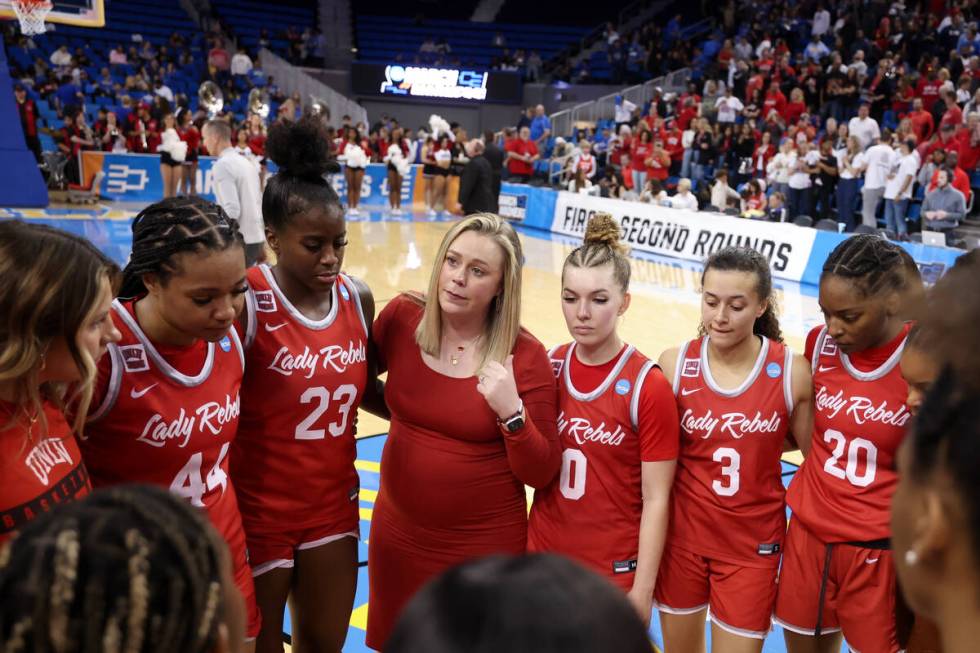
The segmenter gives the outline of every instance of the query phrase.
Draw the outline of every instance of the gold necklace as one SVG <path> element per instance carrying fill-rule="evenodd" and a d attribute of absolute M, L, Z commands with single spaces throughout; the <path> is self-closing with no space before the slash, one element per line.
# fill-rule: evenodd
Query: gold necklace
<path fill-rule="evenodd" d="M 464 345 L 460 345 L 456 346 L 456 354 L 450 354 L 450 359 L 451 365 L 455 366 L 458 365 L 460 358 L 467 348 L 471 346 L 477 342 L 480 338 L 480 336 L 469 342 Z"/>

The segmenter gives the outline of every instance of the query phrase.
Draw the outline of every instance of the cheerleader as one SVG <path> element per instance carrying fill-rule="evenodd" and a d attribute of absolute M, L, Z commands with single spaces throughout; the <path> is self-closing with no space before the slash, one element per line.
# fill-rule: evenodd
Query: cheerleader
<path fill-rule="evenodd" d="M 86 240 L 48 227 L 11 220 L 0 221 L 0 277 L 6 281 L 0 287 L 0 312 L 4 317 L 0 326 L 0 479 L 0 546 L 37 515 L 89 494 L 89 479 L 74 435 L 81 432 L 91 397 L 96 365 L 109 343 L 118 341 L 121 335 L 108 315 L 118 268 Z M 66 400 L 73 404 L 74 421 L 70 426 L 63 413 Z"/>
<path fill-rule="evenodd" d="M 366 152 L 366 142 L 360 138 L 357 128 L 347 127 L 341 144 L 340 151 L 344 160 L 347 185 L 348 213 L 352 216 L 360 215 L 358 209 L 364 175 L 368 160 Z"/>
<path fill-rule="evenodd" d="M 900 650 L 895 625 L 895 570 L 890 544 L 889 507 L 897 480 L 895 458 L 911 415 L 906 404 L 908 387 L 898 367 L 910 326 L 902 321 L 903 301 L 910 281 L 900 247 L 876 235 L 855 235 L 837 245 L 824 264 L 818 297 L 826 324 L 810 332 L 805 349 L 811 364 L 815 394 L 815 418 L 811 449 L 791 484 L 786 498 L 794 513 L 786 539 L 774 620 L 784 627 L 788 653 L 837 648 L 842 634 L 851 650 L 863 653 L 894 653 Z"/>
<path fill-rule="evenodd" d="M 181 182 L 182 170 L 187 151 L 187 143 L 181 139 L 176 128 L 176 119 L 173 113 L 169 111 L 163 115 L 162 123 L 163 127 L 161 136 L 162 140 L 157 149 L 160 154 L 160 168 L 163 185 L 163 199 L 174 197 Z"/>
<path fill-rule="evenodd" d="M 395 127 L 391 132 L 389 139 L 380 145 L 383 152 L 383 160 L 387 165 L 387 175 L 389 202 L 391 214 L 395 216 L 402 216 L 401 203 L 401 191 L 403 179 L 410 173 L 411 166 L 410 162 L 414 157 L 410 146 L 404 137 L 404 133 L 401 127 Z"/>
<path fill-rule="evenodd" d="M 187 150 L 183 165 L 180 184 L 178 188 L 180 194 L 187 196 L 197 195 L 196 179 L 200 152 L 201 134 L 199 129 L 194 123 L 192 113 L 187 110 L 182 110 L 179 115 L 179 123 L 181 127 L 178 132 L 181 139 L 187 143 Z"/>
<path fill-rule="evenodd" d="M 746 247 L 727 247 L 708 257 L 701 277 L 702 289 L 700 338 L 664 352 L 659 363 L 673 386 L 680 417 L 681 446 L 671 503 L 671 518 L 656 591 L 666 651 L 703 652 L 705 648 L 705 615 L 711 620 L 712 651 L 758 653 L 770 628 L 785 521 L 784 489 L 781 480 L 781 455 L 786 448 L 807 447 L 812 421 L 812 391 L 807 363 L 782 343 L 770 270 L 766 257 Z"/>
<path fill-rule="evenodd" d="M 111 311 L 112 320 L 122 336 L 100 363 L 95 406 L 81 447 L 94 487 L 136 482 L 161 485 L 205 511 L 228 545 L 233 562 L 235 582 L 245 599 L 249 615 L 248 638 L 258 635 L 259 619 L 236 496 L 228 471 L 228 452 L 237 430 L 244 360 L 241 344 L 233 325 L 244 304 L 246 290 L 244 243 L 236 223 L 217 205 L 198 198 L 179 197 L 152 204 L 139 213 L 133 223 L 133 252 L 123 276 L 122 287 Z"/>
<path fill-rule="evenodd" d="M 449 133 L 441 133 L 436 141 L 432 154 L 435 164 L 432 200 L 430 207 L 430 215 L 435 215 L 435 206 L 442 206 L 442 211 L 449 212 L 448 195 L 448 180 L 453 158 L 453 142 Z"/>
<path fill-rule="evenodd" d="M 562 277 L 562 308 L 573 342 L 553 349 L 549 355 L 559 381 L 559 434 L 563 451 L 561 475 L 534 496 L 528 532 L 528 551 L 553 551 L 579 560 L 626 592 L 644 622 L 649 623 L 655 582 L 666 532 L 670 491 L 678 452 L 678 420 L 671 388 L 660 369 L 632 346 L 623 342 L 617 332 L 617 322 L 629 306 L 630 265 L 625 246 L 621 244 L 619 226 L 608 213 L 597 213 L 588 223 L 583 245 L 566 257 Z"/>
<path fill-rule="evenodd" d="M 268 244 L 276 254 L 276 264 L 249 269 L 246 308 L 240 319 L 246 351 L 246 373 L 242 388 L 242 413 L 239 434 L 231 449 L 231 475 L 239 499 L 258 605 L 264 617 L 256 651 L 282 652 L 283 611 L 289 598 L 294 646 L 310 651 L 341 652 L 348 629 L 358 575 L 357 542 L 359 537 L 358 476 L 353 464 L 356 456 L 354 421 L 369 379 L 369 328 L 374 316 L 374 299 L 366 285 L 340 272 L 348 239 L 343 207 L 324 174 L 339 171 L 332 158 L 321 119 L 307 117 L 296 123 L 278 123 L 271 128 L 266 150 L 281 172 L 271 178 L 262 199 Z"/>

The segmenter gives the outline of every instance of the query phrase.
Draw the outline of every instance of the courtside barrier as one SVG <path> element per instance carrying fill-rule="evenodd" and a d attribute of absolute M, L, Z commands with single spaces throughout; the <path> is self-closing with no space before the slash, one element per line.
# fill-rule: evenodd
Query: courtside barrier
<path fill-rule="evenodd" d="M 504 183 L 500 198 L 501 214 L 520 213 L 513 217 L 529 227 L 581 238 L 590 216 L 599 211 L 609 212 L 621 224 L 624 240 L 632 249 L 689 261 L 702 261 L 713 252 L 730 245 L 750 246 L 768 258 L 774 277 L 808 284 L 818 284 L 823 263 L 832 249 L 849 235 L 819 231 L 786 223 L 775 223 L 745 219 L 718 213 L 681 210 L 632 201 L 604 198 L 519 184 Z M 963 253 L 959 250 L 906 243 L 905 247 L 918 263 L 927 282 L 932 283 Z"/>
<path fill-rule="evenodd" d="M 89 184 L 99 170 L 106 172 L 99 193 L 107 199 L 116 201 L 153 202 L 162 198 L 163 190 L 159 154 L 121 154 L 92 151 L 85 151 L 80 154 L 83 184 Z M 366 207 L 388 206 L 388 189 L 387 168 L 385 164 L 368 164 L 362 183 L 361 204 Z M 421 165 L 414 165 L 402 181 L 402 201 L 405 208 L 421 207 L 424 203 L 424 188 L 421 182 Z M 214 201 L 212 167 L 215 157 L 200 157 L 197 173 L 197 194 Z M 331 182 L 342 201 L 346 203 L 347 184 L 344 173 L 330 176 Z M 455 197 L 458 178 L 450 177 L 450 197 Z M 275 164 L 269 161 L 269 175 L 276 171 Z"/>

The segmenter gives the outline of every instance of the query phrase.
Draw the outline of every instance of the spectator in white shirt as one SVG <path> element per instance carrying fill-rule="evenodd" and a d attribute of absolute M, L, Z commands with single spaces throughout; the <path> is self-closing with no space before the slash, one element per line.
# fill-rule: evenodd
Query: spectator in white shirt
<path fill-rule="evenodd" d="M 798 153 L 790 169 L 788 203 L 788 218 L 792 219 L 800 215 L 810 215 L 812 210 L 812 180 L 811 176 L 817 172 L 817 163 L 820 158 L 819 152 L 808 141 L 801 141 L 798 146 Z"/>
<path fill-rule="evenodd" d="M 819 63 L 823 58 L 830 54 L 830 50 L 820 39 L 815 33 L 812 37 L 810 42 L 804 50 L 804 54 L 807 60 Z"/>
<path fill-rule="evenodd" d="M 614 120 L 616 124 L 616 132 L 619 133 L 620 126 L 625 124 L 628 125 L 632 119 L 633 113 L 637 107 L 635 104 L 626 99 L 620 94 L 615 97 L 615 109 Z"/>
<path fill-rule="evenodd" d="M 154 83 L 154 95 L 160 96 L 167 100 L 170 105 L 174 105 L 174 95 L 171 89 L 163 83 L 162 79 L 157 78 Z"/>
<path fill-rule="evenodd" d="M 726 169 L 722 168 L 715 173 L 715 181 L 711 188 L 711 205 L 718 209 L 719 212 L 723 212 L 735 203 L 740 201 L 741 198 L 737 191 L 730 187 L 728 183 L 728 174 Z"/>
<path fill-rule="evenodd" d="M 723 96 L 717 99 L 715 105 L 717 112 L 717 122 L 724 124 L 734 124 L 744 108 L 743 104 L 738 98 L 733 95 L 731 86 L 726 88 Z"/>
<path fill-rule="evenodd" d="M 592 147 L 589 141 L 582 139 L 579 143 L 578 151 L 571 159 L 570 168 L 573 178 L 580 170 L 584 172 L 585 178 L 591 182 L 596 174 L 597 168 L 597 163 L 596 158 L 592 153 Z"/>
<path fill-rule="evenodd" d="M 894 152 L 886 140 L 882 140 L 866 150 L 867 164 L 865 172 L 865 182 L 862 191 L 862 223 L 873 228 L 877 227 L 876 213 L 878 204 L 884 195 L 887 178 L 892 169 Z"/>
<path fill-rule="evenodd" d="M 205 147 L 217 159 L 212 166 L 213 186 L 217 202 L 231 218 L 238 221 L 246 246 L 246 262 L 249 267 L 265 260 L 264 246 L 265 232 L 261 211 L 261 195 L 259 173 L 252 163 L 240 155 L 231 144 L 231 129 L 227 122 L 220 120 L 211 120 L 203 126 L 202 139 Z"/>
<path fill-rule="evenodd" d="M 876 120 L 870 117 L 870 105 L 865 102 L 860 105 L 857 116 L 851 119 L 848 124 L 849 134 L 857 137 L 861 145 L 862 149 L 868 149 L 880 136 L 880 131 L 879 126 Z"/>
<path fill-rule="evenodd" d="M 767 167 L 767 185 L 771 187 L 774 191 L 783 193 L 784 196 L 788 195 L 788 184 L 792 166 L 795 166 L 796 155 L 793 142 L 787 139 L 780 146 L 779 151 L 770 161 Z"/>
<path fill-rule="evenodd" d="M 914 154 L 915 148 L 914 141 L 903 141 L 899 144 L 898 157 L 894 157 L 893 170 L 887 181 L 884 195 L 885 201 L 885 220 L 886 228 L 891 229 L 899 238 L 904 240 L 907 236 L 906 213 L 912 194 L 912 189 L 918 164 L 918 157 Z"/>
<path fill-rule="evenodd" d="M 817 11 L 814 14 L 811 34 L 816 37 L 823 37 L 830 29 L 831 16 L 829 11 L 822 5 L 818 5 Z"/>
<path fill-rule="evenodd" d="M 685 209 L 694 211 L 698 211 L 698 204 L 697 197 L 691 191 L 691 181 L 686 178 L 681 178 L 677 185 L 677 192 L 674 196 L 670 197 L 670 207 L 677 209 Z"/>
<path fill-rule="evenodd" d="M 251 59 L 247 54 L 244 48 L 239 48 L 237 53 L 231 59 L 230 71 L 233 76 L 241 76 L 248 75 L 254 67 Z"/>
<path fill-rule="evenodd" d="M 71 65 L 72 61 L 72 57 L 67 46 L 63 45 L 50 55 L 50 62 L 55 66 L 65 68 Z"/>
<path fill-rule="evenodd" d="M 855 69 L 859 77 L 864 77 L 867 73 L 868 67 L 866 62 L 864 60 L 865 55 L 863 50 L 857 50 L 853 56 L 852 62 L 848 67 L 848 71 Z"/>
<path fill-rule="evenodd" d="M 847 140 L 847 147 L 837 151 L 838 165 L 838 183 L 836 191 L 836 198 L 838 214 L 837 222 L 845 224 L 844 230 L 851 233 L 855 226 L 854 214 L 856 209 L 858 193 L 862 176 L 867 164 L 866 154 L 861 149 L 860 143 L 856 137 L 850 136 Z"/>

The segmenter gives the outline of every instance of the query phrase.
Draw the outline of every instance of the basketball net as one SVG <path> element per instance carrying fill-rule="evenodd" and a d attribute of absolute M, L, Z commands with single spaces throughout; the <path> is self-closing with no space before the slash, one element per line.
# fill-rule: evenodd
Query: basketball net
<path fill-rule="evenodd" d="M 10 0 L 20 24 L 23 35 L 31 35 L 42 34 L 46 32 L 45 22 L 45 18 L 52 8 L 52 3 L 45 0 Z"/>

